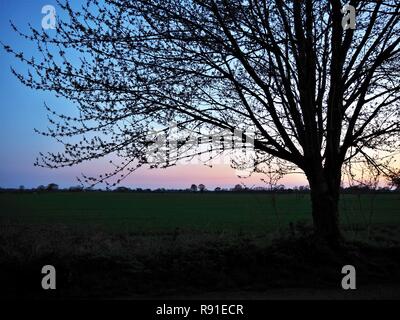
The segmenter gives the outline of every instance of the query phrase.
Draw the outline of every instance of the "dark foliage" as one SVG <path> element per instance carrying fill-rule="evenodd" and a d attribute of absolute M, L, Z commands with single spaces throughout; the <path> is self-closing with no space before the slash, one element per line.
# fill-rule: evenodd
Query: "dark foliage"
<path fill-rule="evenodd" d="M 400 284 L 400 246 L 398 242 L 390 246 L 385 243 L 383 247 L 368 245 L 364 243 L 349 243 L 335 250 L 315 239 L 308 226 L 299 225 L 294 227 L 294 233 L 274 241 L 269 245 L 261 246 L 245 235 L 239 234 L 233 239 L 226 239 L 205 234 L 187 237 L 186 233 L 152 234 L 106 234 L 98 230 L 78 230 L 62 227 L 55 228 L 10 226 L 3 228 L 0 236 L 1 296 L 9 298 L 17 297 L 22 298 L 52 299 L 72 297 L 79 298 L 127 298 L 131 297 L 152 298 L 191 294 L 202 294 L 207 297 L 208 292 L 231 292 L 242 291 L 261 292 L 279 288 L 303 288 L 326 289 L 339 287 L 342 275 L 340 272 L 343 265 L 352 264 L 357 266 L 358 287 L 374 284 L 395 286 Z M 57 272 L 57 290 L 48 293 L 40 288 L 41 267 L 47 264 L 55 265 Z M 51 238 L 57 232 L 58 239 Z"/>

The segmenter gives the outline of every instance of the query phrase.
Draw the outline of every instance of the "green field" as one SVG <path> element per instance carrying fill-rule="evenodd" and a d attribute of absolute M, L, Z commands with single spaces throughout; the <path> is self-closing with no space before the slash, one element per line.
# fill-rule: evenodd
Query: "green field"
<path fill-rule="evenodd" d="M 375 194 L 344 195 L 340 203 L 342 228 L 346 241 L 340 248 L 332 248 L 316 240 L 309 227 L 311 220 L 309 195 L 305 194 L 229 193 L 135 193 L 91 192 L 17 193 L 0 193 L 0 282 L 2 286 L 1 297 L 49 298 L 48 292 L 38 286 L 41 267 L 47 264 L 56 265 L 59 287 L 51 298 L 136 298 L 144 299 L 198 294 L 209 299 L 215 293 L 224 298 L 237 292 L 250 300 L 276 288 L 306 288 L 301 291 L 295 290 L 295 296 L 307 296 L 311 291 L 322 297 L 328 297 L 326 290 L 336 290 L 336 297 L 349 298 L 340 287 L 340 270 L 345 263 L 357 266 L 357 285 L 370 298 L 398 297 L 400 278 L 400 194 Z M 283 290 L 279 297 L 288 297 Z"/>
<path fill-rule="evenodd" d="M 273 232 L 286 227 L 292 222 L 311 222 L 310 203 L 309 196 L 305 194 L 228 193 L 131 193 L 87 192 L 77 193 L 58 192 L 54 193 L 0 193 L 0 220 L 28 224 L 64 224 L 97 226 L 115 231 L 140 232 L 168 232 L 176 229 L 215 232 L 245 232 L 258 233 Z M 370 226 L 391 225 L 400 226 L 400 194 L 361 194 L 359 195 L 343 195 L 340 203 L 342 224 L 345 229 L 364 229 Z"/>

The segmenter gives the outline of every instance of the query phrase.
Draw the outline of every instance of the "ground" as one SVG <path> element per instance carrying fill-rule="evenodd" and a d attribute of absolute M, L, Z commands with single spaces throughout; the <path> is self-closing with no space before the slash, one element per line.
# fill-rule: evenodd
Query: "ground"
<path fill-rule="evenodd" d="M 343 248 L 333 250 L 315 241 L 311 232 L 309 198 L 307 194 L 223 193 L 115 193 L 93 192 L 78 193 L 57 192 L 53 193 L 0 193 L 0 256 L 2 297 L 75 298 L 93 297 L 110 298 L 208 298 L 233 297 L 257 299 L 274 298 L 391 298 L 399 297 L 400 280 L 400 194 L 371 194 L 343 195 L 341 203 L 341 222 L 347 242 Z M 341 267 L 345 264 L 354 264 L 357 270 L 358 291 L 352 294 L 340 291 Z M 40 286 L 41 268 L 45 263 L 56 266 L 58 286 L 56 293 L 44 293 Z"/>

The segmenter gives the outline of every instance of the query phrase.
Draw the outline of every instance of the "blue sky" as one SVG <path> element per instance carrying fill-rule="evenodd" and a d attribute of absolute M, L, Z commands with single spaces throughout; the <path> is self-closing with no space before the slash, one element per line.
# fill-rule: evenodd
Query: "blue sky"
<path fill-rule="evenodd" d="M 14 67 L 19 71 L 27 71 L 26 66 L 22 65 L 15 60 L 1 48 L 0 53 L 0 90 L 0 187 L 17 187 L 21 185 L 32 187 L 53 182 L 65 187 L 78 184 L 76 179 L 82 172 L 90 174 L 101 173 L 105 162 L 88 163 L 72 168 L 52 170 L 32 166 L 40 151 L 50 151 L 61 150 L 59 145 L 55 141 L 34 133 L 34 128 L 45 130 L 47 123 L 46 112 L 44 108 L 44 102 L 60 110 L 64 110 L 74 108 L 69 102 L 57 99 L 50 93 L 34 91 L 22 85 L 10 72 L 10 66 Z M 192 183 L 203 183 L 211 189 L 217 186 L 228 187 L 241 182 L 250 185 L 263 185 L 258 176 L 243 181 L 236 177 L 234 170 L 226 166 L 217 166 L 212 169 L 204 166 L 196 165 L 188 165 L 164 170 L 151 170 L 142 169 L 129 178 L 125 185 L 132 187 L 147 187 L 151 188 L 164 187 L 181 188 L 188 187 Z M 9 21 L 11 20 L 22 30 L 27 30 L 28 23 L 37 28 L 41 28 L 41 21 L 44 16 L 41 12 L 43 5 L 54 5 L 57 11 L 57 5 L 55 1 L 27 0 L 20 0 L 12 1 L 0 0 L 0 40 L 18 50 L 30 55 L 34 54 L 34 44 L 22 39 L 11 29 Z M 304 178 L 296 176 L 281 182 L 291 185 L 299 185 L 306 184 Z M 78 0 L 72 2 L 78 5 Z"/>
<path fill-rule="evenodd" d="M 21 66 L 9 55 L 1 49 L 0 54 L 1 73 L 0 78 L 1 97 L 0 116 L 1 121 L 0 126 L 0 186 L 13 186 L 21 184 L 36 184 L 33 182 L 45 183 L 42 170 L 32 170 L 34 160 L 38 151 L 47 146 L 48 142 L 42 137 L 34 134 L 33 129 L 37 127 L 42 127 L 46 117 L 43 107 L 43 102 L 55 100 L 49 94 L 34 92 L 22 85 L 10 72 L 11 65 L 23 70 Z M 41 11 L 44 1 L 31 1 L 27 0 L 13 1 L 0 0 L 0 41 L 12 45 L 22 51 L 30 52 L 32 44 L 28 43 L 17 36 L 10 26 L 10 19 L 17 25 L 26 28 L 29 21 L 34 26 L 40 26 L 42 16 Z"/>

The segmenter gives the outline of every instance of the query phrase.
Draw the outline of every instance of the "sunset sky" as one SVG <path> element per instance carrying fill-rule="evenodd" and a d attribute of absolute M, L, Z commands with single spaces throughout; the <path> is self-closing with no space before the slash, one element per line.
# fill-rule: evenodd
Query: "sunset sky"
<path fill-rule="evenodd" d="M 106 161 L 98 161 L 71 168 L 52 170 L 32 166 L 39 152 L 62 150 L 58 144 L 53 140 L 34 133 L 34 128 L 45 130 L 47 126 L 46 110 L 44 108 L 44 102 L 51 106 L 68 112 L 73 107 L 68 101 L 56 99 L 52 94 L 34 91 L 23 86 L 10 72 L 10 66 L 14 66 L 18 71 L 25 71 L 26 67 L 20 64 L 0 49 L 0 62 L 1 66 L 0 83 L 1 90 L 0 133 L 0 187 L 17 187 L 21 185 L 28 187 L 35 187 L 41 184 L 57 183 L 64 188 L 78 183 L 76 179 L 81 173 L 94 174 L 103 172 Z M 227 165 L 218 165 L 211 168 L 201 165 L 182 165 L 175 168 L 151 170 L 143 168 L 131 175 L 123 185 L 132 187 L 155 188 L 159 187 L 170 188 L 187 188 L 193 183 L 203 183 L 210 189 L 217 187 L 231 187 L 238 183 L 243 183 L 248 186 L 264 186 L 261 174 L 244 180 L 237 177 L 234 170 Z M 56 2 L 35 0 L 21 0 L 13 2 L 0 1 L 0 40 L 25 53 L 33 53 L 34 45 L 17 36 L 11 28 L 8 21 L 12 20 L 22 30 L 26 30 L 29 22 L 35 27 L 40 27 L 43 15 L 40 11 L 44 5 L 50 4 L 56 7 Z M 296 174 L 285 177 L 280 183 L 290 186 L 295 186 L 308 184 L 303 175 Z"/>

